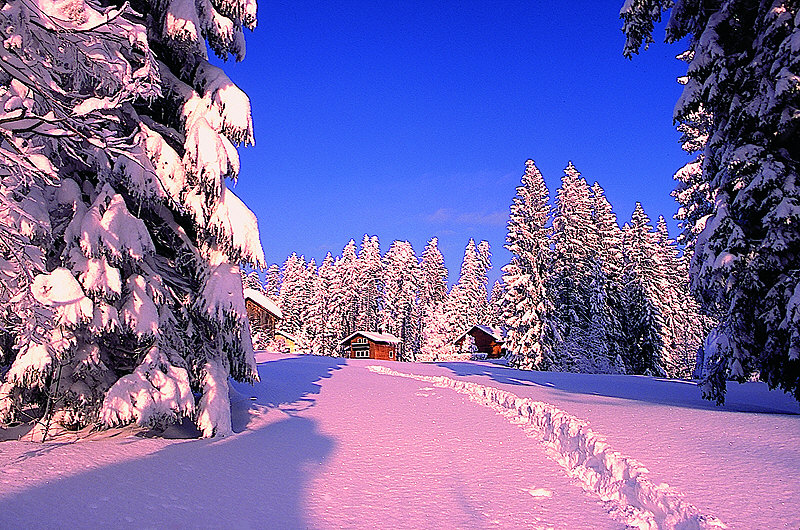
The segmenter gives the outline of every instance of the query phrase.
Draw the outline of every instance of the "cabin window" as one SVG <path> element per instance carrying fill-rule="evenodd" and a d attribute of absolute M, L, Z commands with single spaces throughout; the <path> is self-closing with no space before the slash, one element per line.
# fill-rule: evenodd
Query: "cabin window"
<path fill-rule="evenodd" d="M 353 341 L 351 345 L 354 358 L 369 358 L 370 354 L 369 349 L 369 345 L 366 339 L 358 338 Z"/>

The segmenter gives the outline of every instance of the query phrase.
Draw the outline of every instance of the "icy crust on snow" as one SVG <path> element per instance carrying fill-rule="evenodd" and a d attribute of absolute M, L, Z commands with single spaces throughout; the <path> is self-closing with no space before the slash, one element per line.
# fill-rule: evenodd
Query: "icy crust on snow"
<path fill-rule="evenodd" d="M 497 411 L 514 423 L 519 423 L 529 435 L 539 439 L 556 453 L 555 459 L 574 478 L 578 480 L 584 489 L 597 495 L 603 500 L 615 503 L 626 524 L 642 529 L 702 529 L 727 528 L 716 517 L 699 513 L 696 507 L 682 499 L 681 494 L 664 484 L 656 485 L 647 478 L 647 469 L 640 463 L 613 450 L 602 436 L 590 429 L 588 423 L 549 404 L 519 397 L 510 392 L 474 383 L 455 380 L 444 376 L 426 376 L 398 372 L 384 366 L 371 365 L 367 367 L 372 372 L 390 376 L 410 378 L 453 390 Z"/>

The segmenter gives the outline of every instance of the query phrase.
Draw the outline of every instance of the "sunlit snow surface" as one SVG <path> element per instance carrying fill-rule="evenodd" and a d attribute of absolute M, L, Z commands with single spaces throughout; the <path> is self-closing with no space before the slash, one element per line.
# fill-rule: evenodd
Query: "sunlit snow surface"
<path fill-rule="evenodd" d="M 640 377 L 521 372 L 488 363 L 416 364 L 259 354 L 260 383 L 254 386 L 234 384 L 233 436 L 211 440 L 179 440 L 133 436 L 126 429 L 77 443 L 0 442 L 0 511 L 4 527 L 69 527 L 400 528 L 623 528 L 634 520 L 616 504 L 587 491 L 557 462 L 558 456 L 520 423 L 452 387 L 466 381 L 546 404 L 587 423 L 613 450 L 646 466 L 648 480 L 657 486 L 664 483 L 687 504 L 733 528 L 797 528 L 800 523 L 800 420 L 798 403 L 759 384 L 731 385 L 725 409 L 700 400 L 695 385 Z M 375 372 L 376 365 L 417 378 Z M 433 376 L 456 382 L 448 386 L 430 381 Z"/>

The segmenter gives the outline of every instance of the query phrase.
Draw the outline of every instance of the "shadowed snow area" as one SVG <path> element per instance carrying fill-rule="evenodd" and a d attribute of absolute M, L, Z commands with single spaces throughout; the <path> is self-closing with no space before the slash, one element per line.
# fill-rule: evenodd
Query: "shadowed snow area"
<path fill-rule="evenodd" d="M 231 386 L 233 437 L 208 440 L 175 440 L 121 435 L 71 443 L 0 442 L 0 511 L 4 527 L 68 527 L 399 528 L 625 528 L 626 524 L 669 526 L 664 519 L 641 517 L 618 503 L 585 490 L 585 477 L 568 472 L 555 445 L 543 443 L 540 433 L 518 418 L 519 408 L 490 405 L 491 397 L 514 395 L 513 406 L 544 402 L 535 410 L 555 411 L 586 425 L 613 450 L 640 463 L 650 471 L 642 472 L 657 493 L 669 490 L 669 499 L 696 508 L 696 512 L 734 528 L 796 528 L 799 522 L 800 420 L 797 403 L 760 385 L 732 385 L 729 405 L 721 410 L 700 400 L 695 385 L 637 377 L 521 372 L 487 363 L 412 364 L 259 353 L 260 384 Z M 641 487 L 634 481 L 622 485 Z"/>

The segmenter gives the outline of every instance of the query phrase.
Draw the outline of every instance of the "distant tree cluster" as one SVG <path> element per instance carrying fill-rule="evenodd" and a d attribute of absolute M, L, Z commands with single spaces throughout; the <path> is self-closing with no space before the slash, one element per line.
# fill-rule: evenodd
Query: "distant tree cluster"
<path fill-rule="evenodd" d="M 501 324 L 501 286 L 496 282 L 491 303 L 487 293 L 487 272 L 491 267 L 490 246 L 485 240 L 477 244 L 472 240 L 467 244 L 459 278 L 449 291 L 447 285 L 448 273 L 436 238 L 430 239 L 419 258 L 408 241 L 394 241 L 386 253 L 381 255 L 379 238 L 365 235 L 359 249 L 353 239 L 344 247 L 340 256 L 336 257 L 329 253 L 318 267 L 313 257 L 310 261 L 293 253 L 280 268 L 275 264 L 268 268 L 264 284 L 254 270 L 243 278 L 245 287 L 258 289 L 277 301 L 283 314 L 280 329 L 298 338 L 302 349 L 310 353 L 324 355 L 338 355 L 340 340 L 356 331 L 387 332 L 401 339 L 400 360 L 441 360 L 457 356 L 460 352 L 453 351 L 452 340 L 476 323 Z"/>
<path fill-rule="evenodd" d="M 268 269 L 264 284 L 255 270 L 242 278 L 246 287 L 258 289 L 277 301 L 283 314 L 281 329 L 300 339 L 302 349 L 314 354 L 336 355 L 341 339 L 356 331 L 386 331 L 401 339 L 400 360 L 439 360 L 468 356 L 469 341 L 464 341 L 463 351 L 454 351 L 453 341 L 475 324 L 506 328 L 508 360 L 518 368 L 599 373 L 628 373 L 691 377 L 697 357 L 712 320 L 700 314 L 699 307 L 689 290 L 688 254 L 681 254 L 662 216 L 655 227 L 638 202 L 629 222 L 621 228 L 600 184 L 589 186 L 570 162 L 553 202 L 540 172 L 530 159 L 511 206 L 506 245 L 513 260 L 503 268 L 502 278 L 487 292 L 491 255 L 488 242 L 468 241 L 457 282 L 447 291 L 448 273 L 436 237 L 430 240 L 419 258 L 407 241 L 395 241 L 382 257 L 377 236 L 364 236 L 359 250 L 352 239 L 337 258 L 328 253 L 320 266 L 292 253 L 280 269 L 276 263 Z"/>
<path fill-rule="evenodd" d="M 512 202 L 506 244 L 513 258 L 502 270 L 506 290 L 503 304 L 508 333 L 507 346 L 511 363 L 519 368 L 564 371 L 647 374 L 686 377 L 690 375 L 710 322 L 700 314 L 698 305 L 690 294 L 686 255 L 680 255 L 675 243 L 669 236 L 665 220 L 660 217 L 655 229 L 641 205 L 637 203 L 630 221 L 621 228 L 600 184 L 589 186 L 571 163 L 566 168 L 552 208 L 544 179 L 532 160 L 528 160 L 522 181 Z"/>

